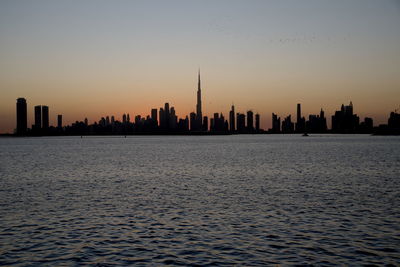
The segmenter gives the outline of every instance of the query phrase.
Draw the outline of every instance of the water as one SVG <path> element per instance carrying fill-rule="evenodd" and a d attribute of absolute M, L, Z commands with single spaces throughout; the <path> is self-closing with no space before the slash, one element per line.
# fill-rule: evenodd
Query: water
<path fill-rule="evenodd" d="M 0 138 L 0 265 L 43 265 L 52 266 L 94 264 L 105 266 L 137 264 L 150 265 L 170 264 L 227 265 L 306 264 L 328 265 L 345 264 L 400 264 L 400 138 L 355 135 L 287 136 L 164 136 L 102 137 Z"/>

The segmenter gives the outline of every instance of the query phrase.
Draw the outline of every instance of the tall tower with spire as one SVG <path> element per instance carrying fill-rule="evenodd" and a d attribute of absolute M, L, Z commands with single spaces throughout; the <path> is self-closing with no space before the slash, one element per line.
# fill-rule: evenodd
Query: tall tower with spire
<path fill-rule="evenodd" d="M 198 77 L 198 84 L 197 97 L 196 114 L 196 118 L 198 130 L 202 128 L 202 112 L 201 95 L 201 83 L 200 74 L 200 70 L 199 68 Z"/>

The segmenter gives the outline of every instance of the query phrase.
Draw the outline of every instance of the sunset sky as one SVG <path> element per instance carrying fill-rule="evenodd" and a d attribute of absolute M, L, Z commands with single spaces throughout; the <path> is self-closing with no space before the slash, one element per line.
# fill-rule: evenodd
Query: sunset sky
<path fill-rule="evenodd" d="M 197 83 L 197 71 L 201 67 L 204 116 L 221 111 L 227 117 L 231 104 L 235 104 L 237 113 L 250 109 L 261 114 L 262 128 L 271 128 L 271 113 L 275 111 L 281 118 L 290 114 L 295 117 L 296 103 L 302 103 L 303 115 L 317 114 L 322 107 L 328 117 L 343 104 L 353 101 L 355 111 L 363 120 L 365 116 L 373 117 L 375 124 L 386 123 L 389 112 L 400 109 L 400 1 L 339 0 L 271 1 L 262 0 L 156 1 L 101 1 L 97 0 L 69 1 L 25 1 L 1 0 L 0 5 L 0 133 L 13 132 L 16 123 L 15 104 L 18 97 L 26 97 L 28 105 L 28 128 L 33 124 L 33 107 L 40 104 L 50 106 L 50 124 L 56 124 L 56 114 L 63 114 L 65 124 L 86 118 L 92 122 L 108 115 L 121 119 L 123 112 L 131 115 L 148 115 L 151 108 L 159 108 L 166 102 L 175 107 L 180 118 L 195 110 Z"/>

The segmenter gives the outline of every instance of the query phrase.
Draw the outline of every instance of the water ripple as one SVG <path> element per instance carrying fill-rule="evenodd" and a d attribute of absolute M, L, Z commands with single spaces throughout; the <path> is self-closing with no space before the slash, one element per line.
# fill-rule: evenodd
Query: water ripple
<path fill-rule="evenodd" d="M 306 139 L 295 136 L 219 136 L 191 137 L 75 138 L 32 138 L 0 139 L 0 265 L 15 266 L 36 266 L 92 265 L 96 266 L 153 265 L 261 265 L 392 265 L 400 265 L 400 166 L 400 139 L 392 137 L 347 136 L 328 135 Z"/>

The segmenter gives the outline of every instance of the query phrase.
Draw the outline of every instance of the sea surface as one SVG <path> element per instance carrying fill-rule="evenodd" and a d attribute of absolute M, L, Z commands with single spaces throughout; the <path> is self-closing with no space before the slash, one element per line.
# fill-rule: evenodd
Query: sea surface
<path fill-rule="evenodd" d="M 0 265 L 15 266 L 78 266 L 87 264 L 101 266 L 124 265 L 236 265 L 306 264 L 323 265 L 400 264 L 400 137 L 389 137 L 358 135 L 313 135 L 306 137 L 295 135 L 240 135 L 236 136 L 158 136 L 82 137 L 0 138 Z"/>

